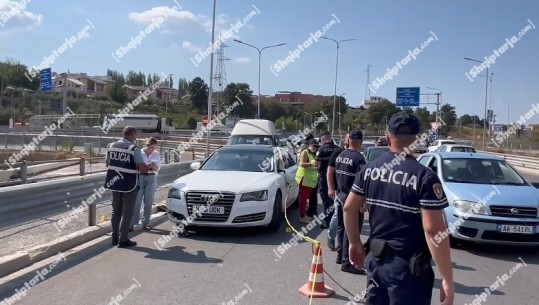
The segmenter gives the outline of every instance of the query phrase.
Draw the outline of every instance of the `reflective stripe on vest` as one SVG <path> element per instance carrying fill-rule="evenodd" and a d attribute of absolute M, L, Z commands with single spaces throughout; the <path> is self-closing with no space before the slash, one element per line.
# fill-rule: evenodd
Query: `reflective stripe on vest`
<path fill-rule="evenodd" d="M 303 178 L 303 184 L 304 186 L 313 188 L 315 187 L 317 182 L 318 174 L 316 169 L 312 167 L 306 168 L 303 167 L 298 164 L 298 168 L 296 172 L 295 180 L 298 186 L 301 182 Z M 308 160 L 311 164 L 314 160 L 315 162 L 315 157 L 311 155 L 311 154 L 307 152 Z"/>
<path fill-rule="evenodd" d="M 113 191 L 122 192 L 130 192 L 136 189 L 138 182 L 138 173 L 135 161 L 135 155 L 134 153 L 138 146 L 128 142 L 116 142 L 109 145 L 107 152 L 109 163 L 105 184 L 105 188 Z"/>

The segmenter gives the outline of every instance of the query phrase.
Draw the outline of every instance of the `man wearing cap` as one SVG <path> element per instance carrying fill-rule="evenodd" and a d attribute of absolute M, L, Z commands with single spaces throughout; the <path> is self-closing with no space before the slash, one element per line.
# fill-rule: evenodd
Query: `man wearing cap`
<path fill-rule="evenodd" d="M 340 147 L 333 153 L 328 164 L 327 176 L 328 188 L 328 195 L 332 200 L 334 202 L 335 210 L 329 224 L 328 233 L 328 246 L 331 251 L 336 251 L 336 245 L 335 241 L 338 221 L 338 203 L 335 196 L 335 191 L 337 187 L 335 168 L 336 160 L 339 154 L 348 148 L 349 142 L 349 134 L 346 134 L 344 137 Z"/>
<path fill-rule="evenodd" d="M 439 179 L 433 171 L 425 167 L 409 154 L 413 153 L 421 127 L 420 121 L 414 116 L 403 111 L 392 116 L 388 123 L 387 140 L 390 150 L 366 165 L 357 176 L 344 207 L 344 221 L 350 244 L 350 261 L 357 267 L 365 267 L 367 274 L 367 284 L 369 288 L 366 297 L 366 304 L 379 305 L 385 304 L 420 305 L 431 304 L 434 275 L 431 263 L 433 257 L 441 277 L 440 292 L 440 300 L 443 305 L 452 305 L 454 297 L 452 266 L 448 238 L 434 244 L 435 235 L 446 230 L 442 211 L 448 204 Z M 364 248 L 361 242 L 359 231 L 361 227 L 358 221 L 358 212 L 368 209 L 369 214 L 370 236 Z"/>
<path fill-rule="evenodd" d="M 322 201 L 324 209 L 324 213 L 325 217 L 321 226 L 324 230 L 329 227 L 329 223 L 332 217 L 334 212 L 332 208 L 333 206 L 333 199 L 329 197 L 328 193 L 328 189 L 327 172 L 329 162 L 332 155 L 339 147 L 335 145 L 332 139 L 331 134 L 327 131 L 323 131 L 320 138 L 322 144 L 318 151 L 316 159 L 316 163 L 319 167 L 318 172 L 319 172 L 318 187 Z"/>
<path fill-rule="evenodd" d="M 335 162 L 335 169 L 337 185 L 338 187 L 336 200 L 338 204 L 337 209 L 337 233 L 336 237 L 338 242 L 336 264 L 342 264 L 341 269 L 342 271 L 355 274 L 362 274 L 361 268 L 359 269 L 354 267 L 349 260 L 349 243 L 344 223 L 342 210 L 354 181 L 356 175 L 366 163 L 365 159 L 361 153 L 362 140 L 363 138 L 361 130 L 356 129 L 349 132 L 349 147 L 339 154 Z M 356 221 L 363 222 L 363 213 L 358 211 L 355 217 L 360 216 Z M 357 223 L 355 228 L 358 228 Z M 357 234 L 361 233 L 358 230 Z"/>

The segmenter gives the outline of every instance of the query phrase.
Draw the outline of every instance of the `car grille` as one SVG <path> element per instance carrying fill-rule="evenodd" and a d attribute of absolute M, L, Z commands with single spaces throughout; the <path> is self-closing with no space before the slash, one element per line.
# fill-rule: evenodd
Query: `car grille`
<path fill-rule="evenodd" d="M 537 216 L 537 209 L 535 208 L 512 207 L 502 206 L 491 206 L 490 209 L 492 213 L 493 216 L 505 217 L 524 218 L 536 218 Z M 519 213 L 515 214 L 511 211 L 514 209 Z"/>
<path fill-rule="evenodd" d="M 266 212 L 260 212 L 262 213 L 258 213 L 240 216 L 236 217 L 233 221 L 233 223 L 240 223 L 255 222 L 264 220 L 264 219 L 266 216 Z"/>
<path fill-rule="evenodd" d="M 187 207 L 189 215 L 197 215 L 193 213 L 193 205 L 208 205 L 208 199 L 215 198 L 211 204 L 211 206 L 224 207 L 226 213 L 222 214 L 213 214 L 201 213 L 202 216 L 196 217 L 195 221 L 221 222 L 225 222 L 229 218 L 236 195 L 233 193 L 225 193 L 213 192 L 186 192 L 186 199 Z"/>
<path fill-rule="evenodd" d="M 482 239 L 487 240 L 503 241 L 518 242 L 539 242 L 539 234 L 521 234 L 507 233 L 503 233 L 492 231 L 485 231 L 482 235 Z"/>

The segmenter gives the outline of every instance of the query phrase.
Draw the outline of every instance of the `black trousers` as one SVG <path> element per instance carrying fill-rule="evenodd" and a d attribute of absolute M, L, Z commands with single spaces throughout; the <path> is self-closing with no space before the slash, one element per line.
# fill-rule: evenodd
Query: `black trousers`
<path fill-rule="evenodd" d="M 113 238 L 119 238 L 120 241 L 126 241 L 128 238 L 129 229 L 133 216 L 139 187 L 137 186 L 133 191 L 129 192 L 120 192 L 112 191 L 112 214 L 111 218 L 112 234 Z"/>
<path fill-rule="evenodd" d="M 339 204 L 337 217 L 338 225 L 337 230 L 336 237 L 338 241 L 337 252 L 338 255 L 341 259 L 343 265 L 350 265 L 349 258 L 349 240 L 345 228 L 344 222 L 344 218 L 343 205 Z M 362 226 L 364 219 L 364 213 L 359 213 L 359 219 L 358 223 Z"/>

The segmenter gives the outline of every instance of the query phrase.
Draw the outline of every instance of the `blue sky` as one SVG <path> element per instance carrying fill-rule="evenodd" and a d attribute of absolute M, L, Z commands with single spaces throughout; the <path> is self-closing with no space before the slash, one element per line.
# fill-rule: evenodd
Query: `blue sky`
<path fill-rule="evenodd" d="M 371 65 L 371 82 L 382 76 L 400 60 L 434 34 L 438 40 L 432 41 L 416 58 L 400 68 L 396 76 L 382 85 L 374 94 L 395 101 L 395 87 L 422 87 L 422 93 L 435 92 L 425 87 L 440 88 L 443 93 L 443 102 L 455 105 L 458 115 L 471 112 L 483 117 L 485 78 L 478 77 L 472 82 L 465 74 L 477 63 L 461 60 L 464 56 L 482 60 L 504 44 L 506 40 L 531 24 L 539 26 L 539 2 L 535 0 L 510 1 L 496 0 L 469 0 L 439 1 L 415 0 L 340 1 L 326 0 L 217 0 L 217 32 L 223 32 L 251 13 L 251 17 L 228 41 L 226 69 L 228 82 L 248 82 L 256 94 L 258 77 L 258 53 L 252 48 L 233 42 L 235 38 L 260 47 L 282 43 L 287 45 L 262 51 L 262 94 L 272 95 L 279 91 L 296 91 L 326 95 L 333 95 L 336 47 L 332 41 L 320 40 L 304 48 L 295 62 L 286 64 L 276 76 L 269 69 L 280 60 L 285 60 L 289 53 L 332 20 L 339 19 L 325 31 L 325 36 L 339 40 L 353 38 L 358 40 L 343 43 L 340 49 L 338 95 L 343 93 L 352 106 L 359 106 L 365 96 L 367 63 Z M 80 40 L 55 59 L 51 69 L 57 72 L 85 72 L 92 75 L 104 75 L 108 67 L 125 73 L 130 70 L 174 74 L 176 85 L 178 77 L 209 79 L 209 58 L 204 58 L 196 68 L 192 59 L 200 49 L 210 46 L 212 0 L 154 0 L 78 1 L 58 0 L 42 1 L 0 0 L 0 13 L 7 11 L 7 2 L 25 4 L 0 29 L 0 58 L 14 58 L 30 66 L 37 66 L 69 37 L 92 24 Z M 513 121 L 531 109 L 531 103 L 539 103 L 539 63 L 536 58 L 539 53 L 539 29 L 531 28 L 514 46 L 498 57 L 489 70 L 494 73 L 492 84 L 492 106 L 499 122 L 505 123 L 510 102 L 509 120 Z M 129 51 L 117 62 L 111 54 L 149 26 L 164 11 L 172 12 L 157 28 L 147 35 L 136 48 Z M 539 124 L 539 115 L 529 121 Z M 170 11 L 179 4 L 181 8 L 174 12 Z M 427 102 L 427 96 L 422 96 L 422 102 Z"/>

